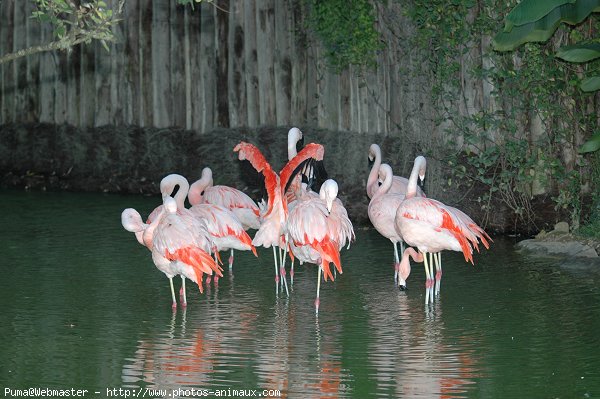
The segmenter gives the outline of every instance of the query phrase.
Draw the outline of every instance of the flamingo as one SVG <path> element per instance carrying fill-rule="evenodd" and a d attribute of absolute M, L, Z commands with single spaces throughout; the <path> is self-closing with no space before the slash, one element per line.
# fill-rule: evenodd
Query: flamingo
<path fill-rule="evenodd" d="M 214 241 L 216 248 L 216 252 L 224 250 L 234 249 L 244 251 L 251 250 L 255 256 L 258 256 L 255 248 L 250 237 L 244 229 L 241 223 L 237 218 L 230 210 L 218 205 L 205 203 L 206 204 L 196 204 L 189 209 L 195 216 L 205 220 L 208 231 Z M 230 259 L 229 268 L 232 269 L 232 259 Z"/>
<path fill-rule="evenodd" d="M 290 208 L 289 217 L 287 221 L 287 230 L 291 241 L 290 246 L 294 254 L 300 261 L 318 264 L 318 271 L 317 292 L 315 302 L 316 315 L 318 315 L 320 300 L 320 290 L 321 274 L 323 273 L 326 282 L 328 278 L 335 279 L 329 266 L 332 261 L 341 275 L 342 269 L 339 250 L 355 238 L 352 224 L 342 203 L 337 197 L 338 185 L 334 180 L 328 179 L 321 187 L 318 197 L 306 195 L 296 201 L 294 206 Z"/>
<path fill-rule="evenodd" d="M 301 174 L 297 174 L 290 182 L 286 194 L 289 209 L 291 210 L 294 205 L 299 198 L 306 195 L 319 198 L 319 194 L 311 190 L 306 183 L 302 183 L 302 177 L 306 177 L 310 181 L 312 177 L 312 170 L 305 170 L 310 168 L 305 168 Z M 288 132 L 288 142 L 287 146 L 288 156 L 288 161 L 292 160 L 297 154 L 297 145 L 303 138 L 303 133 L 297 127 L 292 127 Z M 290 282 L 293 286 L 294 272 L 294 264 L 295 260 L 292 252 L 290 275 Z"/>
<path fill-rule="evenodd" d="M 121 221 L 124 228 L 128 231 L 134 233 L 138 242 L 152 251 L 152 233 L 146 234 L 146 242 L 144 239 L 144 234 L 146 229 L 152 224 L 144 223 L 141 216 L 138 211 L 132 208 L 127 208 L 122 212 Z M 157 219 L 164 215 L 164 208 L 162 204 L 153 211 L 153 215 L 152 217 L 155 221 L 151 228 L 153 233 L 159 220 Z M 185 277 L 181 274 L 182 284 L 180 294 L 182 301 L 182 306 L 187 306 L 185 291 Z M 173 297 L 174 295 L 172 278 L 170 282 Z M 176 303 L 173 299 L 173 307 L 176 308 Z"/>
<path fill-rule="evenodd" d="M 256 170 L 264 176 L 268 200 L 261 213 L 262 222 L 252 242 L 256 246 L 273 247 L 273 251 L 275 266 L 275 274 L 276 287 L 278 287 L 280 271 L 282 276 L 287 295 L 289 295 L 285 273 L 285 259 L 287 252 L 287 237 L 285 237 L 285 225 L 288 213 L 287 201 L 285 191 L 288 181 L 292 178 L 295 170 L 304 162 L 323 161 L 324 149 L 320 144 L 310 143 L 304 148 L 290 161 L 284 167 L 278 175 L 273 169 L 256 146 L 242 141 L 234 147 L 234 152 L 238 152 L 238 160 L 248 160 Z M 280 262 L 280 267 L 278 267 L 277 255 L 275 247 L 280 247 L 284 246 L 284 255 Z"/>
<path fill-rule="evenodd" d="M 221 270 L 210 255 L 210 249 L 213 244 L 210 240 L 204 223 L 198 220 L 190 219 L 188 214 L 179 215 L 176 200 L 169 196 L 165 196 L 163 205 L 160 206 L 151 223 L 144 224 L 138 212 L 131 208 L 125 209 L 122 214 L 122 224 L 127 230 L 135 233 L 138 240 L 151 250 L 155 266 L 169 278 L 172 298 L 172 307 L 177 308 L 172 278 L 176 275 L 181 275 L 183 285 L 186 277 L 197 283 L 202 293 L 202 273 L 222 275 Z M 187 306 L 184 287 L 183 294 L 182 307 Z"/>
<path fill-rule="evenodd" d="M 369 160 L 373 162 L 371 170 L 369 174 L 366 187 L 367 194 L 370 200 L 377 190 L 380 182 L 379 175 L 379 170 L 382 162 L 382 158 L 380 146 L 376 144 L 372 144 L 369 149 Z M 408 179 L 403 177 L 394 175 L 393 177 L 392 184 L 389 190 L 390 193 L 394 193 L 405 194 L 408 184 Z M 417 196 L 425 196 L 420 187 L 417 187 Z"/>
<path fill-rule="evenodd" d="M 168 272 L 181 275 L 191 280 L 197 284 L 201 293 L 203 292 L 202 281 L 203 272 L 210 276 L 214 273 L 222 278 L 222 270 L 213 259 L 210 254 L 214 244 L 210 238 L 205 223 L 189 213 L 179 214 L 178 204 L 171 197 L 166 196 L 164 200 L 165 215 L 160 220 L 152 237 L 152 257 L 155 265 L 171 279 L 172 277 Z M 144 233 L 144 237 L 150 233 L 150 227 Z M 174 292 L 171 283 L 172 297 L 174 302 Z M 183 288 L 185 297 L 185 288 Z"/>
<path fill-rule="evenodd" d="M 397 245 L 400 241 L 401 247 L 401 252 L 404 252 L 402 235 L 397 231 L 394 221 L 396 210 L 405 199 L 404 194 L 390 192 L 393 182 L 393 173 L 391 167 L 386 164 L 382 164 L 379 168 L 379 174 L 383 181 L 381 186 L 378 185 L 368 206 L 368 215 L 373 225 L 379 233 L 390 240 L 394 247 L 394 270 L 395 268 L 394 280 L 402 290 L 406 287 L 406 283 L 399 274 L 400 260 Z M 426 161 L 424 157 L 420 156 L 415 159 L 411 176 L 419 177 L 423 181 L 426 167 Z"/>
<path fill-rule="evenodd" d="M 433 263 L 431 255 L 428 263 L 427 253 L 434 254 L 446 250 L 462 252 L 466 261 L 473 263 L 473 247 L 479 251 L 478 242 L 482 243 L 486 249 L 490 249 L 488 240 L 492 241 L 488 234 L 469 217 L 461 211 L 433 199 L 416 196 L 417 178 L 416 174 L 411 174 L 407 190 L 406 198 L 396 210 L 394 221 L 397 232 L 407 244 L 417 248 L 423 256 L 424 265 L 426 274 L 426 303 L 433 302 Z M 399 270 L 400 278 L 405 280 L 410 272 L 410 266 L 407 262 L 402 264 Z M 441 277 L 441 261 L 434 257 L 438 273 L 436 273 L 436 292 L 439 293 L 439 281 Z"/>
<path fill-rule="evenodd" d="M 189 189 L 188 196 L 188 200 L 192 206 L 203 203 L 219 205 L 230 210 L 242 224 L 244 230 L 253 229 L 258 229 L 260 226 L 260 213 L 258 205 L 245 193 L 232 187 L 221 185 L 213 186 L 212 170 L 206 166 L 202 171 L 200 179 L 193 183 Z M 234 259 L 234 248 L 231 248 L 229 263 L 231 269 Z"/>

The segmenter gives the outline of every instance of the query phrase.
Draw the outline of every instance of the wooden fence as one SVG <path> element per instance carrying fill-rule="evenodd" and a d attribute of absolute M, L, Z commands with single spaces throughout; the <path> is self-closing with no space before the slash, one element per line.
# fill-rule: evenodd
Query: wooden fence
<path fill-rule="evenodd" d="M 434 130 L 426 73 L 420 78 L 409 73 L 421 68 L 407 44 L 406 28 L 387 26 L 383 17 L 381 26 L 388 47 L 379 54 L 377 70 L 366 73 L 351 68 L 338 75 L 328 70 L 319 55 L 321 50 L 304 28 L 304 18 L 300 0 L 219 0 L 214 4 L 202 2 L 193 9 L 177 5 L 175 0 L 127 0 L 122 21 L 115 28 L 116 41 L 108 54 L 98 43 L 78 46 L 69 52 L 54 52 L 31 56 L 0 66 L 0 123 L 31 122 L 68 123 L 76 126 L 129 125 L 164 127 L 176 126 L 203 132 L 218 127 L 307 125 L 335 130 L 399 135 L 416 130 L 430 132 Z M 1 0 L 0 5 L 0 55 L 53 39 L 51 27 L 30 18 L 33 1 Z M 397 4 L 390 4 L 390 8 L 397 17 L 403 14 Z"/>

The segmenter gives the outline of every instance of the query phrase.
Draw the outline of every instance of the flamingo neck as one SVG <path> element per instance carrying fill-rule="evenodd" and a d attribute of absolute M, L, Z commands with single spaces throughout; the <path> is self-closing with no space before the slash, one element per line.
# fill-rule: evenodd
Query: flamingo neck
<path fill-rule="evenodd" d="M 175 195 L 174 198 L 177 204 L 177 208 L 181 210 L 185 209 L 185 200 L 187 196 L 190 187 L 188 182 L 186 178 L 180 175 L 176 174 L 171 174 L 163 179 L 161 182 L 161 193 L 163 197 L 170 196 L 173 192 L 176 186 L 179 186 L 179 189 Z"/>
<path fill-rule="evenodd" d="M 374 154 L 374 162 L 371 170 L 369 174 L 367 183 L 367 187 L 371 187 L 373 185 L 377 184 L 379 170 L 381 163 L 381 151 L 379 145 L 373 144 L 370 149 Z"/>
<path fill-rule="evenodd" d="M 204 178 L 202 178 L 193 183 L 190 187 L 187 196 L 188 196 L 188 200 L 191 206 L 197 205 L 201 203 L 202 199 L 202 193 L 208 185 L 204 182 Z"/>
<path fill-rule="evenodd" d="M 425 157 L 420 156 L 415 159 L 413 167 L 408 181 L 406 194 L 405 198 L 411 198 L 416 196 L 417 190 L 417 184 L 419 176 L 422 173 L 424 176 L 425 161 Z"/>
<path fill-rule="evenodd" d="M 383 168 L 385 176 L 385 178 L 382 184 L 377 190 L 373 196 L 378 195 L 383 195 L 387 193 L 390 189 L 392 185 L 393 179 L 393 173 L 390 166 L 386 164 L 381 166 L 380 169 Z"/>
<path fill-rule="evenodd" d="M 154 232 L 158 226 L 163 217 L 165 213 L 164 205 L 160 207 L 162 208 L 159 213 L 150 224 L 146 224 L 140 241 L 136 233 L 136 238 L 144 245 L 151 250 L 153 249 L 153 240 Z"/>
<path fill-rule="evenodd" d="M 296 145 L 300 138 L 298 134 L 294 132 L 291 132 L 288 136 L 288 149 L 287 147 L 288 153 L 288 161 L 295 157 L 297 153 Z"/>

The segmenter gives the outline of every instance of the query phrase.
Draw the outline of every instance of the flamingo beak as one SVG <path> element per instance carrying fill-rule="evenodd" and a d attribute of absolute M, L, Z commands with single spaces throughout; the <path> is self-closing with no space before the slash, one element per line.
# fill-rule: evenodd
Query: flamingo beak
<path fill-rule="evenodd" d="M 326 201 L 326 204 L 328 212 L 331 213 L 332 206 L 333 204 L 333 200 L 332 200 L 328 198 Z"/>

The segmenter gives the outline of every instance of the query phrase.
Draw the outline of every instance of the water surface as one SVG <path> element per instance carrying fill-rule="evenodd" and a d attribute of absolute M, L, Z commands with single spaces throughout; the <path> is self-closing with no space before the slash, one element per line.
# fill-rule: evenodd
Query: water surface
<path fill-rule="evenodd" d="M 424 305 L 424 271 L 415 264 L 405 293 L 393 288 L 392 245 L 373 230 L 357 230 L 357 241 L 342 257 L 344 272 L 335 282 L 322 284 L 320 316 L 316 317 L 313 304 L 316 287 L 316 268 L 311 265 L 297 266 L 291 297 L 275 293 L 271 250 L 260 249 L 258 260 L 250 254 L 237 254 L 233 271 L 201 294 L 188 282 L 188 309 L 172 312 L 167 278 L 153 266 L 149 252 L 120 226 L 120 211 L 132 206 L 145 215 L 158 203 L 156 197 L 2 191 L 0 195 L 0 239 L 2 276 L 0 280 L 0 389 L 39 387 L 88 389 L 87 397 L 106 397 L 107 389 L 238 389 L 277 390 L 289 398 L 320 397 L 360 398 L 373 397 L 442 398 L 463 397 L 600 398 L 600 270 L 517 254 L 510 239 L 497 238 L 490 250 L 475 256 L 475 266 L 466 263 L 460 254 L 444 253 L 444 275 L 441 295 L 433 305 Z M 173 396 L 156 393 L 152 397 Z"/>

